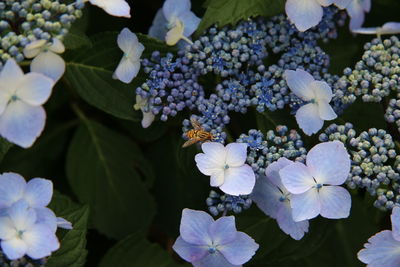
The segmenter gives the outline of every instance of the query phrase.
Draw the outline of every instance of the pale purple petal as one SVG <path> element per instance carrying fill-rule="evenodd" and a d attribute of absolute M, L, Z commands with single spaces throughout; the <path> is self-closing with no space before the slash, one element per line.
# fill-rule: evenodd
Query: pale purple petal
<path fill-rule="evenodd" d="M 315 146 L 309 151 L 307 155 L 306 162 L 310 172 L 317 182 L 322 184 L 339 185 L 343 184 L 346 180 L 350 172 L 350 167 L 351 163 L 349 155 L 347 151 L 342 142 L 336 141 L 327 142 L 321 143 Z"/>
<path fill-rule="evenodd" d="M 398 241 L 400 241 L 400 208 L 399 206 L 395 206 L 392 210 L 391 218 L 392 226 L 392 230 L 393 238 L 397 240 Z"/>
<path fill-rule="evenodd" d="M 388 22 L 384 24 L 380 30 L 380 34 L 396 34 L 400 33 L 400 23 L 398 22 Z"/>
<path fill-rule="evenodd" d="M 208 252 L 208 247 L 206 246 L 202 246 L 190 244 L 183 240 L 181 236 L 179 236 L 172 247 L 174 250 L 180 257 L 189 262 L 193 262 L 198 261 L 205 257 Z"/>
<path fill-rule="evenodd" d="M 296 71 L 290 70 L 286 70 L 284 74 L 285 76 L 286 81 L 291 91 L 297 96 L 304 100 L 310 100 L 314 98 L 315 96 L 312 88 L 311 85 L 315 80 L 312 75 L 305 71 L 300 69 L 296 69 Z"/>
<path fill-rule="evenodd" d="M 27 250 L 26 254 L 33 259 L 40 259 L 49 256 L 53 251 L 57 250 L 60 246 L 59 242 L 54 232 L 45 225 L 43 224 L 35 224 L 31 229 L 23 234 L 23 239 L 27 246 Z"/>
<path fill-rule="evenodd" d="M 10 207 L 8 211 L 8 214 L 14 225 L 16 230 L 22 230 L 22 231 L 30 229 L 36 222 L 37 218 L 36 214 L 34 210 L 35 209 L 30 208 L 27 202 L 23 200 L 19 200 Z"/>
<path fill-rule="evenodd" d="M 141 123 L 141 124 L 143 128 L 148 128 L 153 122 L 155 118 L 155 115 L 151 112 L 141 112 L 143 113 L 143 117 Z"/>
<path fill-rule="evenodd" d="M 11 58 L 12 59 L 8 59 L 6 63 L 0 73 L 0 86 L 1 90 L 6 90 L 11 92 L 15 90 L 17 85 L 17 81 L 18 81 L 23 78 L 24 74 L 22 70 L 15 60 Z"/>
<path fill-rule="evenodd" d="M 223 245 L 231 242 L 235 240 L 236 238 L 237 232 L 235 224 L 235 217 L 233 216 L 229 216 L 225 217 L 222 217 L 217 220 L 213 223 L 211 225 L 209 229 L 210 236 L 212 237 L 213 243 L 215 245 Z"/>
<path fill-rule="evenodd" d="M 364 244 L 365 248 L 359 251 L 357 255 L 359 260 L 366 264 L 369 267 L 389 267 L 400 266 L 400 242 L 394 239 L 390 230 L 386 230 L 380 232 L 368 239 L 368 243 Z"/>
<path fill-rule="evenodd" d="M 166 0 L 163 5 L 163 10 L 165 18 L 169 21 L 173 20 L 173 18 L 177 16 L 185 13 L 190 11 L 191 7 L 191 3 L 190 0 Z"/>
<path fill-rule="evenodd" d="M 236 167 L 228 168 L 225 172 L 224 183 L 219 188 L 225 193 L 236 196 L 241 195 L 247 195 L 251 193 L 254 187 L 255 183 L 255 175 L 253 169 L 248 165 L 246 164 L 240 167 Z"/>
<path fill-rule="evenodd" d="M 38 208 L 42 207 L 46 207 L 50 202 L 53 194 L 53 183 L 49 180 L 41 178 L 35 178 L 30 180 L 27 184 L 24 199 L 29 203 L 30 207 Z"/>
<path fill-rule="evenodd" d="M 43 105 L 47 101 L 51 94 L 54 85 L 54 81 L 46 76 L 42 74 L 38 73 L 27 73 L 18 83 L 18 88 L 16 92 L 16 96 L 23 101 L 31 105 L 36 106 Z"/>
<path fill-rule="evenodd" d="M 321 6 L 317 1 L 313 0 L 287 0 L 285 7 L 286 12 L 291 22 L 293 22 L 298 30 L 303 32 L 309 29 L 314 26 L 318 25 L 322 18 L 323 14 L 323 10 Z"/>
<path fill-rule="evenodd" d="M 7 240 L 2 240 L 1 242 L 1 246 L 2 250 L 7 257 L 8 259 L 13 260 L 19 259 L 25 255 L 27 250 L 27 246 L 26 246 L 25 242 L 20 239 L 16 238 L 11 239 Z"/>
<path fill-rule="evenodd" d="M 363 0 L 362 2 L 361 0 L 361 5 L 363 9 L 366 13 L 370 12 L 371 8 L 371 0 Z"/>
<path fill-rule="evenodd" d="M 225 147 L 221 144 L 216 142 L 207 142 L 202 144 L 202 149 L 204 153 L 200 153 L 195 156 L 196 165 L 203 174 L 207 175 L 211 175 L 215 172 L 219 171 L 219 170 L 224 168 L 225 164 L 226 155 L 226 151 Z"/>
<path fill-rule="evenodd" d="M 292 212 L 293 220 L 297 222 L 311 219 L 316 217 L 319 215 L 321 208 L 318 191 L 314 188 L 313 188 L 304 193 L 292 195 L 290 202 L 292 208 Z"/>
<path fill-rule="evenodd" d="M 226 164 L 230 167 L 239 167 L 243 165 L 246 161 L 247 157 L 247 149 L 248 145 L 245 143 L 231 143 L 226 146 Z"/>
<path fill-rule="evenodd" d="M 0 135 L 5 138 L 9 141 L 22 147 L 27 148 L 31 146 L 40 135 L 44 128 L 46 115 L 43 107 L 39 106 L 32 106 L 21 101 L 17 100 L 10 103 L 4 113 L 0 117 Z"/>
<path fill-rule="evenodd" d="M 72 230 L 73 228 L 73 227 L 72 223 L 63 218 L 59 217 L 57 217 L 57 227 L 60 228 L 66 229 L 68 230 Z"/>
<path fill-rule="evenodd" d="M 345 8 L 349 5 L 351 1 L 354 1 L 352 0 L 335 0 L 334 2 L 336 6 L 340 8 L 340 9 L 344 9 Z"/>
<path fill-rule="evenodd" d="M 296 222 L 293 220 L 292 211 L 289 202 L 285 201 L 287 202 L 283 202 L 279 209 L 277 213 L 277 222 L 282 231 L 291 236 L 294 240 L 299 240 L 303 238 L 304 234 L 308 232 L 309 224 L 308 220 L 307 220 Z"/>
<path fill-rule="evenodd" d="M 228 262 L 225 258 L 220 252 L 216 251 L 215 253 L 211 254 L 209 254 L 199 261 L 193 262 L 192 263 L 194 267 L 239 267 L 236 265 L 234 265 Z"/>
<path fill-rule="evenodd" d="M 318 103 L 320 100 L 324 100 L 328 102 L 328 104 L 331 100 L 333 96 L 331 87 L 325 82 L 321 81 L 313 81 L 310 85 L 317 100 Z"/>
<path fill-rule="evenodd" d="M 268 178 L 264 176 L 260 176 L 257 180 L 255 186 L 251 195 L 251 198 L 264 213 L 272 218 L 276 219 L 278 210 L 283 203 L 280 200 L 282 193 L 277 186 L 272 183 Z"/>
<path fill-rule="evenodd" d="M 324 186 L 319 189 L 319 197 L 321 205 L 321 209 L 320 213 L 322 217 L 333 219 L 347 218 L 350 214 L 351 202 L 351 197 L 349 192 L 345 188 L 338 186 Z"/>
<path fill-rule="evenodd" d="M 304 105 L 297 110 L 295 117 L 298 124 L 305 134 L 310 135 L 311 135 L 318 132 L 322 127 L 324 122 L 324 120 L 320 118 L 319 114 L 318 105 L 311 103 Z"/>
<path fill-rule="evenodd" d="M 320 100 L 318 103 L 318 107 L 319 117 L 324 120 L 333 120 L 337 118 L 337 115 L 329 103 L 324 100 Z"/>
<path fill-rule="evenodd" d="M 220 169 L 216 171 L 210 176 L 210 185 L 213 187 L 218 187 L 222 185 L 224 183 L 225 179 L 224 180 L 225 173 L 224 169 Z"/>
<path fill-rule="evenodd" d="M 381 28 L 377 27 L 369 27 L 367 28 L 360 28 L 352 29 L 353 34 L 354 33 L 361 34 L 378 34 L 378 32 L 379 32 Z"/>
<path fill-rule="evenodd" d="M 193 12 L 187 12 L 179 16 L 179 17 L 182 21 L 184 25 L 184 36 L 188 37 L 192 35 L 196 30 L 198 27 L 200 23 L 201 19 L 196 16 Z"/>
<path fill-rule="evenodd" d="M 44 224 L 45 225 L 55 233 L 57 229 L 58 221 L 57 223 L 57 218 L 53 211 L 48 208 L 44 207 L 40 207 L 42 208 L 35 208 L 36 216 L 37 214 L 37 219 L 36 223 Z"/>
<path fill-rule="evenodd" d="M 134 78 L 136 77 L 140 70 L 141 65 L 139 60 L 137 61 L 133 61 L 126 57 L 123 57 L 121 60 L 114 73 L 113 76 L 114 79 L 117 79 L 127 84 L 131 83 Z"/>
<path fill-rule="evenodd" d="M 209 229 L 210 225 L 214 222 L 213 218 L 207 213 L 202 211 L 198 211 L 189 209 L 184 209 L 182 212 L 182 216 L 181 220 L 180 231 L 183 240 L 191 244 L 198 245 L 207 245 L 211 244 L 211 238 L 209 234 Z"/>
<path fill-rule="evenodd" d="M 26 182 L 24 178 L 20 175 L 15 173 L 4 173 L 0 175 L 0 209 L 8 208 L 15 202 L 19 200 L 23 197 L 25 190 L 26 186 Z"/>
<path fill-rule="evenodd" d="M 317 0 L 318 3 L 323 6 L 328 6 L 334 3 L 334 0 Z"/>
<path fill-rule="evenodd" d="M 283 184 L 290 193 L 296 194 L 300 194 L 305 192 L 315 185 L 315 182 L 307 167 L 303 163 L 295 162 L 281 169 L 279 172 Z"/>
<path fill-rule="evenodd" d="M 56 82 L 61 78 L 65 71 L 66 65 L 65 67 L 65 62 L 62 57 L 50 51 L 46 51 L 48 52 L 42 52 L 37 56 L 35 57 L 31 63 L 31 64 L 30 68 L 31 72 L 40 73 L 50 78 L 55 82 Z"/>
<path fill-rule="evenodd" d="M 111 0 L 113 1 L 107 0 L 89 0 L 90 3 L 99 7 L 103 9 L 104 11 L 113 16 L 130 18 L 130 7 L 128 3 L 124 0 Z"/>
<path fill-rule="evenodd" d="M 232 242 L 218 247 L 218 249 L 231 264 L 238 265 L 244 264 L 250 260 L 258 249 L 259 245 L 249 236 L 243 232 L 237 232 L 236 239 Z"/>
<path fill-rule="evenodd" d="M 156 38 L 163 41 L 165 38 L 166 33 L 168 32 L 167 23 L 168 23 L 167 20 L 164 15 L 163 12 L 162 8 L 160 8 L 157 12 L 153 20 L 152 25 L 149 29 L 148 35 L 154 38 Z"/>
<path fill-rule="evenodd" d="M 279 172 L 281 169 L 293 163 L 293 161 L 291 161 L 284 157 L 281 157 L 276 161 L 271 164 L 269 164 L 265 171 L 265 173 L 267 177 L 271 182 L 282 190 L 287 191 L 284 187 L 282 183 L 281 178 Z"/>
<path fill-rule="evenodd" d="M 132 53 L 134 49 L 139 43 L 139 41 L 135 33 L 131 32 L 128 28 L 124 28 L 119 34 L 117 38 L 117 42 L 118 46 L 124 53 L 128 55 Z"/>
<path fill-rule="evenodd" d="M 365 16 L 365 15 L 364 11 L 362 7 L 358 2 L 359 1 L 352 1 L 346 8 L 347 11 L 351 19 L 350 22 L 350 28 L 351 30 L 360 28 L 364 22 Z"/>
<path fill-rule="evenodd" d="M 0 239 L 7 240 L 12 238 L 15 237 L 15 228 L 13 223 L 11 219 L 7 216 L 0 216 Z"/>

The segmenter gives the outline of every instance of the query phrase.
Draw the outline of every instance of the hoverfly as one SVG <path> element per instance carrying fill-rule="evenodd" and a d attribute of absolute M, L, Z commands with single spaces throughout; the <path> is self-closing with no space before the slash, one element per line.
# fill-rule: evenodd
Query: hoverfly
<path fill-rule="evenodd" d="M 191 117 L 190 121 L 193 128 L 185 133 L 186 137 L 190 140 L 187 140 L 182 146 L 182 148 L 184 148 L 199 142 L 211 141 L 215 138 L 214 137 L 210 132 L 205 131 L 203 127 L 201 125 L 196 119 L 192 118 Z"/>

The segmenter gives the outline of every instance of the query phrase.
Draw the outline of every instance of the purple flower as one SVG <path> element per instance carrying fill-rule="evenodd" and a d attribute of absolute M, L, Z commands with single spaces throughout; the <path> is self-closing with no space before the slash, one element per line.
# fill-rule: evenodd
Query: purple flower
<path fill-rule="evenodd" d="M 306 164 L 296 162 L 285 167 L 279 171 L 283 184 L 292 195 L 290 203 L 293 210 L 293 218 L 296 222 L 314 218 L 320 214 L 322 217 L 333 219 L 348 218 L 351 206 L 351 197 L 348 191 L 344 188 L 339 186 L 345 182 L 350 172 L 350 159 L 346 149 L 342 143 L 338 141 L 333 141 L 319 144 L 312 148 L 307 155 Z"/>
<path fill-rule="evenodd" d="M 365 248 L 359 251 L 357 256 L 360 261 L 367 264 L 367 267 L 389 267 L 400 266 L 400 206 L 395 206 L 392 211 L 391 219 L 392 223 L 392 231 L 386 230 L 380 232 L 368 239 L 368 243 L 364 244 Z"/>
<path fill-rule="evenodd" d="M 259 246 L 253 239 L 243 232 L 237 232 L 235 225 L 235 218 L 232 216 L 222 217 L 215 221 L 210 215 L 205 212 L 187 209 L 183 209 L 180 230 L 180 235 L 173 246 L 173 248 L 182 258 L 191 263 L 196 267 L 224 267 L 239 266 L 250 260 Z"/>
<path fill-rule="evenodd" d="M 269 165 L 266 170 L 266 176 L 259 177 L 257 181 L 251 196 L 253 200 L 262 211 L 269 216 L 277 220 L 279 227 L 287 234 L 296 240 L 300 240 L 308 230 L 309 224 L 308 220 L 296 222 L 293 220 L 292 213 L 292 209 L 290 206 L 290 201 L 291 195 L 282 183 L 279 171 L 283 168 L 294 163 L 286 158 L 280 158 L 279 160 Z"/>

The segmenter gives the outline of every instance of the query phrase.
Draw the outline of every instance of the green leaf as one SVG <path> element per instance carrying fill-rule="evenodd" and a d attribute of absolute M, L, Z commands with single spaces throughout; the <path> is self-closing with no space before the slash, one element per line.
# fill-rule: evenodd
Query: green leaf
<path fill-rule="evenodd" d="M 100 263 L 98 267 L 121 266 L 127 267 L 132 266 L 165 267 L 184 266 L 188 266 L 188 264 L 183 265 L 175 263 L 172 258 L 172 257 L 167 254 L 159 245 L 151 243 L 145 239 L 143 237 L 141 233 L 137 233 L 129 236 L 123 240 L 119 242 L 113 247 L 109 250 Z"/>
<path fill-rule="evenodd" d="M 8 142 L 6 139 L 2 138 L 0 138 L 0 161 L 2 161 L 4 157 L 12 146 L 13 146 L 13 144 Z"/>
<path fill-rule="evenodd" d="M 284 8 L 285 0 L 212 0 L 205 3 L 207 9 L 196 33 L 201 35 L 205 29 L 215 24 L 220 27 L 230 24 L 234 25 L 239 21 L 250 17 L 263 16 L 267 17 L 276 15 L 284 12 Z"/>
<path fill-rule="evenodd" d="M 68 49 L 76 49 L 84 47 L 91 47 L 92 43 L 88 36 L 85 33 L 88 27 L 89 19 L 89 15 L 86 9 L 83 12 L 83 16 L 72 24 L 71 28 L 70 28 L 68 33 L 65 37 L 63 42 L 67 50 Z"/>
<path fill-rule="evenodd" d="M 69 53 L 66 57 L 66 61 L 67 69 L 64 77 L 71 88 L 75 88 L 78 93 L 85 101 L 101 110 L 118 118 L 135 121 L 141 120 L 142 113 L 138 111 L 134 111 L 133 106 L 135 103 L 135 89 L 143 84 L 146 79 L 146 75 L 141 71 L 131 84 L 126 84 L 118 80 L 112 78 L 114 71 L 117 67 L 123 53 L 117 46 L 117 32 L 108 32 L 95 35 L 92 39 L 93 47 L 76 51 L 73 54 Z M 175 51 L 170 49 L 163 43 L 155 39 L 142 34 L 137 34 L 140 41 L 146 48 L 141 58 L 149 57 L 154 50 L 165 52 Z"/>
<path fill-rule="evenodd" d="M 155 211 L 154 202 L 146 187 L 151 184 L 153 180 L 152 170 L 136 145 L 130 139 L 107 128 L 98 123 L 83 118 L 83 123 L 77 130 L 70 145 L 67 157 L 67 177 L 74 192 L 80 201 L 89 204 L 91 208 L 91 221 L 95 228 L 106 235 L 118 239 L 124 237 L 134 229 L 147 230 Z"/>
<path fill-rule="evenodd" d="M 46 266 L 51 267 L 79 267 L 84 266 L 87 254 L 86 245 L 86 239 L 87 225 L 89 213 L 89 206 L 82 206 L 72 202 L 69 198 L 58 193 L 55 193 L 49 207 L 55 212 L 57 216 L 61 217 L 69 221 L 73 224 L 73 230 L 58 230 L 58 235 L 61 245 L 60 249 L 58 250 L 50 257 Z"/>

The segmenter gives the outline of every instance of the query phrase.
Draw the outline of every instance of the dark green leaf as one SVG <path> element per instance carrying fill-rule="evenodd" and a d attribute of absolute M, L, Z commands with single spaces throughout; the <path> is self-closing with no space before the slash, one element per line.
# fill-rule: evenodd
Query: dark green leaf
<path fill-rule="evenodd" d="M 2 161 L 4 157 L 12 146 L 14 145 L 10 143 L 6 140 L 2 138 L 0 138 L 0 161 Z"/>
<path fill-rule="evenodd" d="M 159 245 L 151 243 L 145 239 L 141 233 L 137 233 L 129 236 L 123 240 L 119 242 L 113 247 L 109 250 L 100 263 L 99 267 L 119 266 L 130 267 L 140 266 L 155 267 L 163 267 L 184 266 L 188 265 L 181 265 L 174 262 L 171 256 L 166 253 Z"/>
<path fill-rule="evenodd" d="M 46 266 L 51 267 L 79 267 L 84 266 L 87 254 L 86 243 L 87 221 L 88 223 L 89 210 L 88 206 L 82 206 L 72 202 L 68 197 L 55 193 L 49 207 L 55 212 L 57 216 L 61 217 L 69 221 L 73 224 L 73 230 L 59 230 L 60 234 L 58 235 L 60 240 L 61 248 L 51 255 Z"/>
<path fill-rule="evenodd" d="M 70 145 L 67 157 L 67 175 L 71 186 L 80 201 L 89 204 L 91 208 L 91 221 L 95 228 L 110 237 L 117 238 L 122 238 L 135 229 L 146 230 L 151 221 L 154 214 L 154 202 L 146 187 L 152 182 L 153 178 L 151 169 L 138 148 L 131 140 L 95 122 L 84 119 L 83 124 L 77 131 Z"/>

